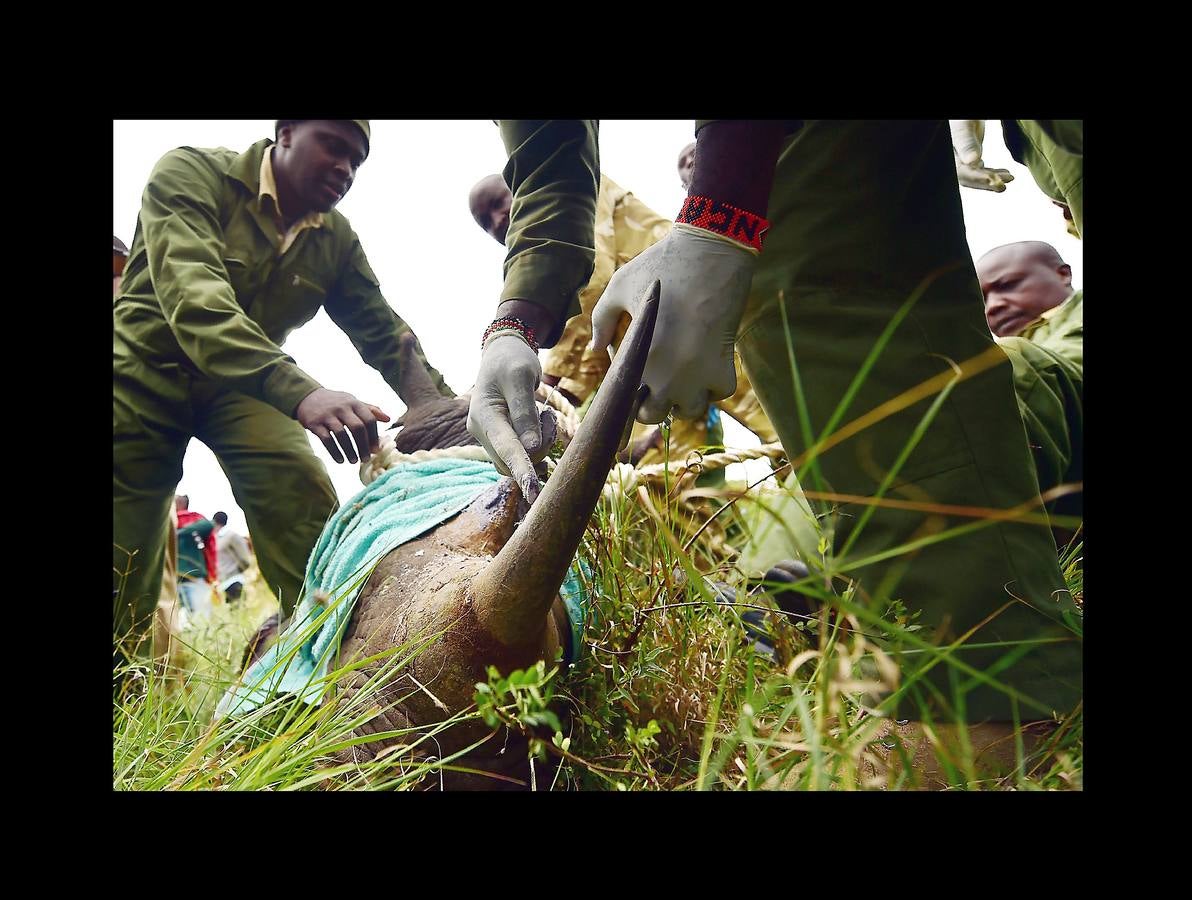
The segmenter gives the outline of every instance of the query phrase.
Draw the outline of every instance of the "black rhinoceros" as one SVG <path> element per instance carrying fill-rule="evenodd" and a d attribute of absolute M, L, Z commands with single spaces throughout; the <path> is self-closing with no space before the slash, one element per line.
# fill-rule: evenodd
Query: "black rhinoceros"
<path fill-rule="evenodd" d="M 653 333 L 659 288 L 656 283 L 640 309 L 587 415 L 538 499 L 527 509 L 520 489 L 508 476 L 491 485 L 463 511 L 435 529 L 393 549 L 378 562 L 360 592 L 343 635 L 336 668 L 433 635 L 428 644 L 379 691 L 369 684 L 385 661 L 366 663 L 337 683 L 338 701 L 345 702 L 369 685 L 368 705 L 380 710 L 356 732 L 362 736 L 436 723 L 472 705 L 477 683 L 486 681 L 489 665 L 508 672 L 555 660 L 572 638 L 568 615 L 558 594 L 640 398 L 642 370 Z M 419 364 L 411 340 L 403 349 L 407 408 L 394 444 L 401 453 L 475 443 L 465 429 L 468 399 L 441 397 Z M 443 787 L 458 789 L 501 789 L 529 781 L 524 737 L 501 732 L 453 764 L 504 777 L 444 772 Z M 436 736 L 438 754 L 445 757 L 483 739 L 492 729 L 472 719 Z M 408 736 L 362 743 L 340 754 L 344 760 L 370 760 L 392 744 L 411 740 Z"/>

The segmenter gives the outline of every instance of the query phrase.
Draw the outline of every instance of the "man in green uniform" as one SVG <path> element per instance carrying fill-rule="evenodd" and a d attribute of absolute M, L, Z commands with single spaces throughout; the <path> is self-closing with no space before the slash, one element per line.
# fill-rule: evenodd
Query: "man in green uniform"
<path fill-rule="evenodd" d="M 1065 219 L 1072 223 L 1068 231 L 1078 238 L 1082 237 L 1083 209 L 1083 120 L 1001 120 L 1006 145 L 1015 161 L 1027 167 L 1039 188 L 1064 211 Z M 966 187 L 1001 192 L 1013 177 L 1007 170 L 986 168 L 982 160 L 984 131 L 984 120 L 950 120 L 955 161 L 960 183 Z"/>
<path fill-rule="evenodd" d="M 180 521 L 177 533 L 178 557 L 178 594 L 188 613 L 195 618 L 207 617 L 212 609 L 212 585 L 208 566 L 209 547 L 214 545 L 216 526 L 212 521 L 201 515 L 187 511 L 188 515 L 184 523 Z"/>
<path fill-rule="evenodd" d="M 1025 241 L 994 248 L 977 260 L 976 269 L 985 298 L 987 320 L 992 332 L 1012 363 L 1015 390 L 1042 491 L 1083 481 L 1083 334 L 1082 291 L 1073 291 L 1071 268 L 1052 245 L 1037 241 Z M 1057 514 L 1083 516 L 1082 492 L 1062 497 L 1049 507 Z"/>
<path fill-rule="evenodd" d="M 160 592 L 156 607 L 152 640 L 152 651 L 155 658 L 166 662 L 171 644 L 170 638 L 181 630 L 185 615 L 179 601 L 177 569 L 177 521 L 174 504 L 169 504 L 169 519 L 164 523 L 163 550 L 163 569 Z M 124 269 L 129 256 L 129 248 L 120 238 L 113 235 L 113 298 L 119 297 Z M 114 654 L 114 660 L 119 660 L 119 654 Z"/>
<path fill-rule="evenodd" d="M 113 623 L 121 636 L 145 618 L 156 601 L 162 566 L 164 526 L 188 441 L 196 436 L 216 454 L 253 533 L 261 572 L 287 612 L 294 607 L 309 553 L 338 501 L 325 469 L 311 451 L 303 428 L 317 435 L 336 462 L 365 460 L 378 448 L 377 422 L 389 419 L 379 408 L 320 385 L 279 348 L 289 333 L 315 316 L 320 308 L 349 336 L 361 356 L 401 396 L 398 338 L 410 329 L 386 301 L 354 230 L 336 208 L 370 150 L 368 120 L 281 120 L 273 140 L 261 140 L 242 153 L 181 147 L 163 156 L 149 178 L 114 317 L 114 586 L 119 592 Z M 451 394 L 440 375 L 431 369 L 441 391 Z"/>
<path fill-rule="evenodd" d="M 903 714 L 957 723 L 1038 719 L 1072 709 L 1081 696 L 1082 654 L 1071 622 L 1080 614 L 1066 591 L 1051 533 L 1045 526 L 999 517 L 972 518 L 972 510 L 1007 510 L 1038 503 L 1039 490 L 1005 355 L 995 345 L 983 315 L 980 289 L 967 246 L 948 124 L 938 121 L 723 121 L 697 123 L 697 163 L 689 195 L 670 234 L 616 274 L 592 315 L 595 344 L 606 345 L 620 314 L 633 311 L 655 278 L 663 283 L 655 336 L 643 378 L 648 390 L 638 421 L 657 422 L 671 411 L 696 416 L 710 400 L 732 394 L 734 341 L 765 411 L 791 454 L 814 451 L 803 485 L 835 496 L 829 571 L 858 581 L 857 601 L 878 614 L 892 598 L 921 613 L 937 640 L 961 645 L 944 659 L 932 653 L 901 654 Z M 599 172 L 596 122 L 520 121 L 500 123 L 510 161 L 504 172 L 514 192 L 500 314 L 523 320 L 548 347 L 577 307 L 577 294 L 592 270 L 591 230 Z M 537 358 L 513 330 L 491 336 L 484 347 L 469 418 L 471 432 L 514 474 L 531 499 L 538 492 L 530 462 L 544 451 L 530 396 L 540 373 Z"/>

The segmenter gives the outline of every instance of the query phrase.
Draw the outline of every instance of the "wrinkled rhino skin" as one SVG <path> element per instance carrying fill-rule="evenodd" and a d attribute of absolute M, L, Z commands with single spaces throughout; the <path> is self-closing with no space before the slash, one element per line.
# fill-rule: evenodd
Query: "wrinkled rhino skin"
<path fill-rule="evenodd" d="M 400 647 L 405 654 L 419 652 L 367 701 L 380 711 L 356 731 L 360 736 L 435 724 L 471 706 L 477 682 L 487 682 L 487 668 L 494 665 L 504 674 L 558 658 L 571 633 L 558 591 L 575 553 L 643 391 L 641 378 L 658 311 L 659 286 L 656 281 L 641 305 L 585 420 L 532 509 L 526 515 L 520 489 L 507 477 L 483 493 L 451 521 L 389 553 L 381 560 L 361 591 L 340 647 L 339 665 Z M 481 775 L 443 770 L 440 784 L 449 789 L 522 789 L 531 783 L 526 738 L 502 728 L 493 733 L 482 721 L 471 721 L 440 732 L 416 748 L 420 758 L 445 757 L 483 740 L 481 744 L 451 766 L 481 770 Z M 412 336 L 402 339 L 403 397 L 408 407 L 399 439 L 403 449 L 429 449 L 441 441 L 460 440 L 460 430 L 449 421 L 466 415 L 467 403 L 440 396 L 416 355 Z M 341 751 L 340 761 L 364 761 L 418 738 L 419 731 L 385 737 Z M 387 661 L 372 661 L 343 679 L 336 702 L 349 702 Z M 546 766 L 534 770 L 538 784 L 550 783 Z"/>
<path fill-rule="evenodd" d="M 387 554 L 364 586 L 341 645 L 341 662 L 385 652 L 396 646 L 416 646 L 419 635 L 430 643 L 385 686 L 369 699 L 383 710 L 356 732 L 363 734 L 410 728 L 419 723 L 434 723 L 447 717 L 436 699 L 453 712 L 471 705 L 477 682 L 487 682 L 487 666 L 494 665 L 503 673 L 532 666 L 540 659 L 553 660 L 568 636 L 556 624 L 567 620 L 560 601 L 557 614 L 544 620 L 542 632 L 514 648 L 497 642 L 477 622 L 468 588 L 508 538 L 515 524 L 521 495 L 507 477 L 490 488 L 448 524 Z M 496 790 L 521 788 L 528 779 L 526 738 L 501 730 L 476 750 L 452 764 L 465 768 L 477 768 L 517 780 L 517 785 L 488 776 L 454 772 L 443 772 L 443 788 Z M 493 730 L 480 721 L 458 725 L 438 734 L 432 752 L 444 757 L 481 740 Z M 366 743 L 341 752 L 340 760 L 358 762 L 374 758 L 388 745 L 414 740 L 414 736 Z M 350 700 L 385 663 L 380 661 L 355 672 L 340 683 L 344 703 Z M 536 777 L 549 778 L 551 773 L 541 766 Z"/>

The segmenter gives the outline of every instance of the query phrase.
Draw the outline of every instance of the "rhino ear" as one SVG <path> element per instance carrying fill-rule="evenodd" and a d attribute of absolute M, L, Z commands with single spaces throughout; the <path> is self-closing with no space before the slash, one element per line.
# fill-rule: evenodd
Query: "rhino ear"
<path fill-rule="evenodd" d="M 411 332 L 406 332 L 399 339 L 400 386 L 399 395 L 409 410 L 433 401 L 442 400 L 443 396 L 433 382 L 425 364 L 417 352 L 417 340 Z"/>
<path fill-rule="evenodd" d="M 542 438 L 542 446 L 549 449 L 554 444 L 559 437 L 560 432 L 557 415 L 552 409 L 540 407 L 539 412 L 540 426 Z"/>

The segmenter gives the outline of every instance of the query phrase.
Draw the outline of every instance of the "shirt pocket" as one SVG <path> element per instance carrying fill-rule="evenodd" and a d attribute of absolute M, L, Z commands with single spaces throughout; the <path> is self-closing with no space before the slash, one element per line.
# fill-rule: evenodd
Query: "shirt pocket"
<path fill-rule="evenodd" d="M 244 254 L 238 255 L 225 255 L 223 260 L 229 281 L 235 293 L 237 301 L 243 309 L 248 310 L 261 286 L 262 275 L 260 266 L 253 265 Z"/>
<path fill-rule="evenodd" d="M 269 337 L 280 345 L 293 330 L 312 320 L 327 299 L 327 289 L 313 273 L 304 269 L 280 272 L 258 307 L 256 318 Z"/>

